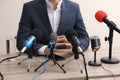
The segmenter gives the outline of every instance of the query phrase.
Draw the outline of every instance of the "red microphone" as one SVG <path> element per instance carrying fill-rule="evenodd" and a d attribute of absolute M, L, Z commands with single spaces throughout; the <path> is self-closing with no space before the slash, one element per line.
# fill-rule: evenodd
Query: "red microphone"
<path fill-rule="evenodd" d="M 106 19 L 107 15 L 107 14 L 101 10 L 100 10 L 96 12 L 95 17 L 97 20 L 97 21 L 102 22 L 105 17 Z"/>
<path fill-rule="evenodd" d="M 120 29 L 117 28 L 115 23 L 114 22 L 107 19 L 107 15 L 104 11 L 100 10 L 95 13 L 95 18 L 96 18 L 98 22 L 102 22 L 106 23 L 109 28 L 114 30 L 118 32 L 119 33 L 120 33 Z"/>

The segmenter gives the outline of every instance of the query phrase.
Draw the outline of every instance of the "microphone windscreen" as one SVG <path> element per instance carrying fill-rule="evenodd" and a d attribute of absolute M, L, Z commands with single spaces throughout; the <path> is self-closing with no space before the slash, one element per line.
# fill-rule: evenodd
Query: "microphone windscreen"
<path fill-rule="evenodd" d="M 107 17 L 107 15 L 104 11 L 100 10 L 96 12 L 95 17 L 97 20 L 97 21 L 102 22 L 103 22 L 103 19 Z"/>
<path fill-rule="evenodd" d="M 101 39 L 97 36 L 92 36 L 91 39 L 91 45 L 92 51 L 97 50 L 99 49 L 101 45 L 100 40 Z"/>
<path fill-rule="evenodd" d="M 68 29 L 65 33 L 65 35 L 68 41 L 71 41 L 73 37 L 74 36 L 78 36 L 76 31 L 73 29 Z"/>
<path fill-rule="evenodd" d="M 35 36 L 37 41 L 41 41 L 40 40 L 42 36 L 42 31 L 40 29 L 36 28 L 32 30 L 31 29 L 30 35 L 31 35 Z"/>
<path fill-rule="evenodd" d="M 55 33 L 51 33 L 50 36 L 50 40 L 49 38 L 50 42 L 52 41 L 55 41 L 56 43 L 57 38 L 57 34 Z"/>

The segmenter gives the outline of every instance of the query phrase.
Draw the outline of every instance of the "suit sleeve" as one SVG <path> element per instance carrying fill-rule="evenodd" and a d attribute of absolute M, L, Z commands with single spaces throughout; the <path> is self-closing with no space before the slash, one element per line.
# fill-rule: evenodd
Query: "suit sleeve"
<path fill-rule="evenodd" d="M 80 10 L 79 6 L 77 6 L 76 20 L 74 29 L 76 30 L 78 34 L 78 38 L 80 41 L 81 48 L 83 49 L 84 52 L 88 47 L 89 45 L 89 36 L 86 30 L 85 24 L 84 24 L 82 16 Z"/>
<path fill-rule="evenodd" d="M 22 13 L 20 21 L 18 30 L 17 35 L 17 45 L 16 45 L 18 50 L 20 51 L 24 46 L 25 45 L 23 45 L 26 40 L 27 40 L 30 35 L 29 35 L 31 30 L 35 27 L 32 25 L 31 17 L 29 16 L 31 15 L 29 11 L 29 6 L 25 4 L 24 4 Z M 35 52 L 35 54 L 37 54 L 37 50 L 44 44 L 34 43 L 34 45 L 32 47 Z M 29 51 L 26 51 L 26 53 L 29 53 Z"/>
<path fill-rule="evenodd" d="M 31 29 L 31 26 L 30 28 L 31 24 L 30 21 L 31 23 L 30 18 L 28 15 L 28 13 L 25 5 L 24 4 L 22 13 L 21 18 L 19 24 L 19 26 L 17 34 L 17 49 L 20 51 L 23 47 L 23 45 L 25 41 L 29 36 L 29 33 Z"/>

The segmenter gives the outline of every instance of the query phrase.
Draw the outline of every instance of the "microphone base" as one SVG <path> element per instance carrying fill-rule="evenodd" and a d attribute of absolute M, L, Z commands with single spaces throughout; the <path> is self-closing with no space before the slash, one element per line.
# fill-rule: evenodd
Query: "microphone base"
<path fill-rule="evenodd" d="M 93 66 L 101 66 L 101 63 L 99 62 L 90 61 L 89 60 L 88 65 Z"/>
<path fill-rule="evenodd" d="M 102 57 L 104 58 L 101 58 L 101 62 L 109 64 L 115 64 L 119 63 L 119 60 L 118 59 L 114 57 L 110 58 L 106 57 Z"/>

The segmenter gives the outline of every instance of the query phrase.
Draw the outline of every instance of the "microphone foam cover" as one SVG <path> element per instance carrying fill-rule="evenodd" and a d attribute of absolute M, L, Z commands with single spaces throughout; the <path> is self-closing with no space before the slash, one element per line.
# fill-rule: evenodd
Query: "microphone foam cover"
<path fill-rule="evenodd" d="M 65 35 L 68 41 L 70 41 L 71 40 L 73 36 L 78 36 L 76 31 L 73 29 L 68 29 L 65 33 Z"/>
<path fill-rule="evenodd" d="M 32 35 L 36 37 L 37 41 L 41 41 L 40 40 L 42 36 L 42 31 L 40 29 L 36 28 L 32 30 L 31 29 L 30 35 Z"/>
<path fill-rule="evenodd" d="M 97 20 L 97 21 L 102 22 L 105 17 L 106 19 L 107 15 L 104 11 L 100 10 L 96 12 L 95 17 Z"/>
<path fill-rule="evenodd" d="M 57 39 L 57 34 L 55 33 L 51 33 L 50 35 L 50 39 L 48 40 L 52 41 L 56 41 Z"/>

